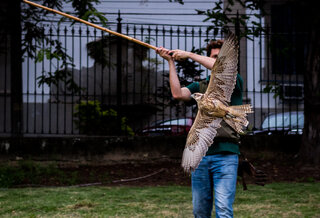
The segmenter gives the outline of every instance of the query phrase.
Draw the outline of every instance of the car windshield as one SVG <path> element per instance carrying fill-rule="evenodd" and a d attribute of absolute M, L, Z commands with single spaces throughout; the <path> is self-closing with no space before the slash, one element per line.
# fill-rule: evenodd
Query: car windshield
<path fill-rule="evenodd" d="M 286 112 L 284 113 L 280 113 L 268 116 L 264 121 L 262 125 L 262 129 L 275 128 L 303 128 L 304 124 L 304 117 L 303 112 Z"/>

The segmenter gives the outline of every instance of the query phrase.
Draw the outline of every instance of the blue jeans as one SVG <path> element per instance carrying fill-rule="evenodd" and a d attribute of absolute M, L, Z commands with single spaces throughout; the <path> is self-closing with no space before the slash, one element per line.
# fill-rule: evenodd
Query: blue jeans
<path fill-rule="evenodd" d="M 211 215 L 213 204 L 213 189 L 214 191 L 215 205 L 216 217 L 233 217 L 233 210 L 232 206 L 234 201 L 235 196 L 237 176 L 238 160 L 238 154 L 218 154 L 214 155 L 204 156 L 198 167 L 191 175 L 192 183 L 192 191 L 193 213 L 196 218 L 201 217 L 211 217 Z"/>

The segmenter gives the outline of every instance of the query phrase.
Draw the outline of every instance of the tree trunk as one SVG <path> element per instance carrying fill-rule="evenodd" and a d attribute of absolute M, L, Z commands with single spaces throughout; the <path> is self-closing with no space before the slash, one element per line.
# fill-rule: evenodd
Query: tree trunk
<path fill-rule="evenodd" d="M 10 23 L 10 47 L 11 69 L 11 130 L 13 137 L 21 136 L 22 132 L 23 125 L 22 92 L 22 65 L 21 42 L 21 0 L 10 0 L 9 4 L 8 23 Z"/>
<path fill-rule="evenodd" d="M 304 107 L 305 121 L 304 126 L 304 130 L 302 138 L 302 143 L 300 151 L 300 156 L 304 163 L 314 164 L 319 165 L 320 163 L 320 39 L 320 29 L 317 22 L 315 22 L 311 31 L 309 45 L 307 61 L 306 66 L 306 71 L 304 75 L 304 90 L 305 94 Z"/>

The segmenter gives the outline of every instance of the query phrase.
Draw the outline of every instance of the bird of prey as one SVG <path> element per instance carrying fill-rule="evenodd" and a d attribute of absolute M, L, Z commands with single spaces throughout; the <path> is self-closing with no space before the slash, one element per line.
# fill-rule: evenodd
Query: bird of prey
<path fill-rule="evenodd" d="M 213 142 L 214 138 L 217 134 L 217 130 L 220 126 L 220 122 L 223 120 L 234 129 L 237 133 L 243 133 L 242 129 L 248 125 L 248 122 L 246 118 L 248 112 L 252 114 L 251 105 L 228 106 L 236 83 L 238 59 L 238 42 L 236 36 L 232 33 L 229 34 L 223 45 L 213 66 L 210 79 L 207 90 L 204 94 L 199 93 L 195 93 L 190 96 L 196 100 L 198 107 L 198 112 L 194 122 L 188 134 L 186 143 L 182 158 L 182 163 L 181 165 L 186 172 L 194 171 L 198 166 L 203 157 Z"/>

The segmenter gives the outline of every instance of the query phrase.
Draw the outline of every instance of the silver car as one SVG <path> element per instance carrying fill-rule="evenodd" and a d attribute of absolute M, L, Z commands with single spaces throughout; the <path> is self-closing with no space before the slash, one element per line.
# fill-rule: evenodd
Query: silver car
<path fill-rule="evenodd" d="M 268 115 L 264 120 L 261 126 L 261 130 L 259 130 L 253 131 L 253 134 L 265 134 L 270 135 L 279 134 L 288 135 L 297 134 L 301 134 L 303 133 L 304 121 L 304 112 L 302 111 L 292 111 L 288 112 L 272 114 Z"/>

